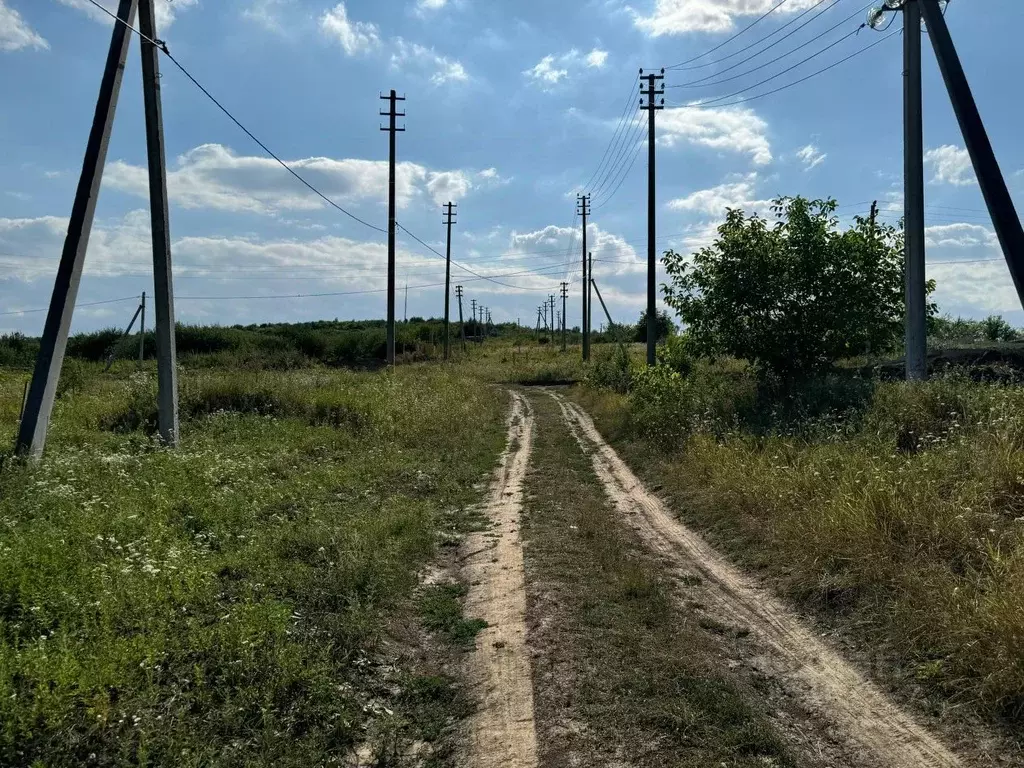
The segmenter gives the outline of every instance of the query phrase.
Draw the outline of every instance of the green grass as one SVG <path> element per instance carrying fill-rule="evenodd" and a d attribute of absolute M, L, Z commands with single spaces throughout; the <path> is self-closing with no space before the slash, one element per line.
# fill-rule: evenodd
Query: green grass
<path fill-rule="evenodd" d="M 809 395 L 796 393 L 773 404 L 743 373 L 705 370 L 683 380 L 652 379 L 626 396 L 592 388 L 576 393 L 604 433 L 649 480 L 663 486 L 685 517 L 748 565 L 764 569 L 791 598 L 836 619 L 862 645 L 877 648 L 908 677 L 925 683 L 948 716 L 972 709 L 1020 723 L 1024 710 L 1024 390 L 952 376 L 921 384 L 860 382 L 855 398 L 842 382 Z M 948 711 L 940 702 L 957 702 Z"/>
<path fill-rule="evenodd" d="M 455 646 L 465 649 L 472 649 L 477 634 L 487 627 L 487 622 L 481 619 L 468 619 L 464 617 L 462 601 L 467 591 L 463 585 L 451 583 L 432 585 L 424 589 L 420 602 L 420 610 L 426 627 L 432 631 L 441 633 Z"/>
<path fill-rule="evenodd" d="M 86 366 L 55 408 L 47 455 L 37 467 L 7 459 L 0 475 L 0 764 L 7 766 L 303 766 L 344 764 L 345 755 L 362 746 L 383 766 L 405 765 L 408 743 L 440 739 L 467 708 L 451 679 L 395 652 L 394 626 L 417 619 L 418 572 L 467 522 L 463 510 L 480 496 L 474 488 L 491 468 L 503 444 L 504 395 L 454 371 L 414 366 L 383 375 L 312 369 L 292 373 L 182 372 L 182 448 L 161 450 L 150 434 L 155 387 L 149 374 L 133 374 L 127 381 Z M 0 442 L 13 440 L 24 375 L 0 372 Z"/>
<path fill-rule="evenodd" d="M 786 766 L 795 764 L 769 717 L 771 708 L 763 704 L 764 696 L 743 673 L 726 668 L 718 629 L 702 628 L 693 612 L 683 607 L 664 567 L 610 507 L 589 460 L 569 433 L 553 400 L 540 393 L 532 397 L 537 418 L 523 529 L 532 644 L 535 656 L 535 693 L 542 759 L 544 765 L 599 765 L 614 755 L 616 764 L 644 767 Z"/>

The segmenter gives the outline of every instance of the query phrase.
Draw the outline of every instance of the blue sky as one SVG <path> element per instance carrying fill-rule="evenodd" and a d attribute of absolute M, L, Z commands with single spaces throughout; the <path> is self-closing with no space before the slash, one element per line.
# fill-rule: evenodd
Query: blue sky
<path fill-rule="evenodd" d="M 672 66 L 717 46 L 779 0 L 596 0 L 569 4 L 526 0 L 157 0 L 161 36 L 175 56 L 264 142 L 340 205 L 376 226 L 386 226 L 387 134 L 379 132 L 379 93 L 394 88 L 406 96 L 406 132 L 398 135 L 400 223 L 443 253 L 442 202 L 459 202 L 452 257 L 481 275 L 508 275 L 495 284 L 453 267 L 453 281 L 500 319 L 535 323 L 537 306 L 567 278 L 572 281 L 569 322 L 579 323 L 578 222 L 574 222 L 575 193 L 592 180 L 594 214 L 589 231 L 597 279 L 615 320 L 635 320 L 645 303 L 646 149 L 632 142 L 634 123 L 616 133 L 624 107 L 636 96 L 638 67 Z M 834 196 L 843 215 L 864 214 L 877 199 L 885 217 L 898 218 L 902 200 L 901 45 L 897 35 L 821 76 L 773 95 L 712 110 L 673 106 L 741 91 L 837 41 L 837 46 L 731 102 L 785 85 L 880 39 L 870 28 L 849 37 L 865 17 L 860 0 L 789 0 L 733 43 L 666 77 L 668 109 L 658 114 L 658 247 L 691 250 L 707 241 L 729 205 L 760 211 L 774 195 Z M 326 206 L 271 160 L 164 59 L 163 89 L 178 319 L 194 323 L 240 323 L 384 316 L 383 292 L 309 298 L 216 298 L 372 291 L 385 285 L 386 238 Z M 0 0 L 0 312 L 0 332 L 40 333 L 45 313 L 10 314 L 47 306 L 96 97 L 111 21 L 83 0 Z M 924 75 L 929 275 L 938 281 L 941 310 L 972 316 L 1001 313 L 1018 325 L 1024 321 L 927 39 Z M 147 184 L 138 41 L 133 41 L 78 302 L 89 303 L 151 292 Z M 1024 51 L 1014 39 L 1024 17 L 1019 0 L 953 1 L 946 16 L 1017 206 L 1024 205 L 1024 148 L 1019 140 L 1024 104 L 1006 93 L 1024 64 Z M 442 314 L 444 262 L 399 232 L 399 289 L 409 282 L 408 315 Z M 135 308 L 128 302 L 78 308 L 73 326 L 77 331 L 123 324 Z M 744 65 L 742 60 L 792 31 L 791 35 Z M 736 52 L 787 24 L 783 30 L 741 55 Z M 805 43 L 801 49 L 755 72 L 746 72 Z"/>

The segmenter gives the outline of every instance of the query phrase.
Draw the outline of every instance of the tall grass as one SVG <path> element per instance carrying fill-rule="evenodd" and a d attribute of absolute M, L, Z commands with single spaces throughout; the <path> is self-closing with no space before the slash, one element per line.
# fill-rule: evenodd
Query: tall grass
<path fill-rule="evenodd" d="M 945 697 L 1018 720 L 1024 716 L 1024 392 L 1008 385 L 980 384 L 955 374 L 923 384 L 879 383 L 845 376 L 800 392 L 767 393 L 740 371 L 711 368 L 682 379 L 662 369 L 642 375 L 626 395 L 591 388 L 580 395 L 606 430 L 675 497 L 688 518 L 715 536 L 739 557 L 774 574 L 795 599 L 854 617 L 861 639 L 896 649 L 917 677 Z"/>
<path fill-rule="evenodd" d="M 458 697 L 451 681 L 396 655 L 394 628 L 417 613 L 407 608 L 417 585 L 417 571 L 460 524 L 460 510 L 477 497 L 475 487 L 501 450 L 504 401 L 500 393 L 454 372 L 414 366 L 383 375 L 315 369 L 293 372 L 209 370 L 182 373 L 183 441 L 180 450 L 162 450 L 149 432 L 155 384 L 147 373 L 122 381 L 98 375 L 97 368 L 85 368 L 79 388 L 58 400 L 46 457 L 37 467 L 8 460 L 0 473 L 0 766 L 286 766 L 341 765 L 359 747 L 381 766 L 403 765 L 409 743 L 437 738 Z M 0 373 L 0 441 L 12 440 L 24 376 Z"/>

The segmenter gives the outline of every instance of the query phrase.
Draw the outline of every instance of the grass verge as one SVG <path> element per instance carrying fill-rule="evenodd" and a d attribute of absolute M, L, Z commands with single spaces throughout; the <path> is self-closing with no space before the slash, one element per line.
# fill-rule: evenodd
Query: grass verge
<path fill-rule="evenodd" d="M 769 576 L 780 591 L 841 631 L 855 657 L 943 722 L 954 740 L 976 726 L 975 714 L 1006 727 L 1008 751 L 1020 756 L 1019 727 L 1024 709 L 1024 397 L 1019 388 L 948 377 L 922 385 L 868 382 L 867 398 L 850 413 L 828 413 L 817 421 L 752 431 L 738 419 L 728 423 L 714 416 L 715 404 L 728 413 L 727 383 L 717 392 L 694 379 L 673 383 L 682 396 L 663 391 L 667 406 L 660 412 L 607 390 L 581 389 L 574 393 L 605 435 L 648 482 L 663 489 L 688 523 L 705 532 L 738 561 Z"/>

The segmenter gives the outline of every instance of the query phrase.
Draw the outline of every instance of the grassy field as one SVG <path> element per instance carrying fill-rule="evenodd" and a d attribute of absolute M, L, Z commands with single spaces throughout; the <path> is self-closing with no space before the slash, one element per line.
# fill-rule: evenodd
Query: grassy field
<path fill-rule="evenodd" d="M 634 467 L 671 497 L 683 516 L 746 565 L 760 569 L 783 592 L 821 617 L 838 618 L 856 646 L 873 648 L 879 662 L 896 664 L 894 675 L 910 688 L 932 693 L 932 705 L 955 719 L 958 712 L 979 712 L 1019 726 L 1024 716 L 1024 392 L 1014 385 L 978 383 L 954 374 L 922 384 L 874 382 L 843 374 L 789 393 L 765 392 L 737 362 L 698 366 L 687 378 L 663 369 L 650 374 L 634 370 L 627 395 L 597 386 L 583 387 L 575 394 Z"/>
<path fill-rule="evenodd" d="M 375 374 L 310 369 L 285 373 L 206 369 L 181 373 L 182 448 L 162 450 L 150 435 L 155 394 L 152 373 L 102 375 L 97 365 L 70 366 L 55 411 L 46 458 L 37 466 L 25 466 L 7 456 L 0 474 L 0 766 L 340 766 L 356 750 L 378 767 L 406 765 L 413 744 L 420 764 L 445 765 L 449 729 L 467 709 L 457 685 L 421 647 L 424 625 L 459 643 L 474 625 L 460 619 L 457 595 L 418 589 L 418 572 L 467 525 L 465 513 L 503 446 L 505 399 L 501 392 L 449 368 L 416 366 Z M 0 373 L 0 446 L 13 442 L 25 373 Z"/>

